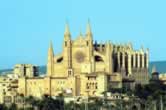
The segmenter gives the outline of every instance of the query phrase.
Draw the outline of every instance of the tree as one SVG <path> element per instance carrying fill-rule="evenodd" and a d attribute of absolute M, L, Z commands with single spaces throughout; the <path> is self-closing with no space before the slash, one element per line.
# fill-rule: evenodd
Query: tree
<path fill-rule="evenodd" d="M 58 101 L 51 98 L 46 98 L 45 100 L 44 98 L 44 103 L 42 104 L 44 104 L 42 108 L 42 110 L 59 110 L 60 108 L 60 103 Z"/>
<path fill-rule="evenodd" d="M 103 105 L 103 100 L 99 98 L 96 98 L 95 101 L 96 107 L 99 109 L 97 110 L 101 110 L 100 109 Z"/>
<path fill-rule="evenodd" d="M 74 110 L 75 103 L 72 101 L 70 102 L 65 104 L 64 109 L 67 110 Z"/>
<path fill-rule="evenodd" d="M 37 101 L 36 105 L 38 106 L 38 109 L 43 110 L 64 110 L 64 104 L 63 100 L 60 99 L 62 98 L 58 99 L 60 98 L 54 99 L 52 97 L 48 96 L 46 97 L 42 97 L 44 98 L 40 101 Z"/>
<path fill-rule="evenodd" d="M 8 109 L 4 104 L 0 104 L 0 110 L 8 110 Z"/>
<path fill-rule="evenodd" d="M 26 98 L 25 99 L 26 104 L 27 104 L 31 105 L 29 106 L 32 107 L 36 106 L 37 100 L 32 96 L 30 96 Z"/>
<path fill-rule="evenodd" d="M 8 110 L 17 110 L 17 105 L 14 103 L 13 103 L 9 106 Z"/>

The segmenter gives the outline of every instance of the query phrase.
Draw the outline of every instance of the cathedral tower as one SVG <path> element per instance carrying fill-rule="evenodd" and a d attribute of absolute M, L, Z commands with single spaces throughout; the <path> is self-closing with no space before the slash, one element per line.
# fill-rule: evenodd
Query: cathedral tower
<path fill-rule="evenodd" d="M 88 21 L 86 31 L 86 37 L 87 41 L 85 42 L 87 42 L 88 50 L 89 55 L 88 56 L 89 59 L 88 59 L 90 62 L 93 55 L 93 36 L 91 30 L 90 21 Z"/>
<path fill-rule="evenodd" d="M 63 52 L 64 66 L 65 67 L 67 71 L 65 72 L 70 73 L 71 73 L 72 63 L 71 57 L 71 53 L 72 49 L 71 50 L 72 43 L 71 36 L 68 24 L 66 23 L 64 35 L 64 39 L 63 48 L 64 49 Z"/>

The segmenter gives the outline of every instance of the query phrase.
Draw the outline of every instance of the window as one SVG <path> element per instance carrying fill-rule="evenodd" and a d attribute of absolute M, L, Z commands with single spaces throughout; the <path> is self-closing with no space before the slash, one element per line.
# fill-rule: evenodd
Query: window
<path fill-rule="evenodd" d="M 138 54 L 136 54 L 136 60 L 135 58 L 136 62 L 134 63 L 136 63 L 136 67 L 138 67 Z"/>
<path fill-rule="evenodd" d="M 65 48 L 67 45 L 67 41 L 65 41 Z"/>
<path fill-rule="evenodd" d="M 89 84 L 87 82 L 86 87 L 86 89 L 89 89 Z"/>
<path fill-rule="evenodd" d="M 131 67 L 134 67 L 134 58 L 132 54 L 131 57 Z"/>
<path fill-rule="evenodd" d="M 73 74 L 72 70 L 68 70 L 68 76 L 72 76 Z"/>
<path fill-rule="evenodd" d="M 95 56 L 95 61 L 98 62 L 103 62 L 105 61 L 101 58 L 103 57 L 97 56 Z"/>
<path fill-rule="evenodd" d="M 146 69 L 147 66 L 147 55 L 145 53 L 144 58 L 144 65 Z"/>
<path fill-rule="evenodd" d="M 89 43 L 89 42 L 87 41 L 86 43 L 88 47 Z"/>
<path fill-rule="evenodd" d="M 11 103 L 12 99 L 10 96 L 5 96 L 4 98 L 4 102 L 7 103 Z"/>
<path fill-rule="evenodd" d="M 95 83 L 96 89 L 98 89 L 97 83 Z"/>
<path fill-rule="evenodd" d="M 57 63 L 61 63 L 63 61 L 63 57 L 59 57 L 61 58 L 57 59 Z"/>

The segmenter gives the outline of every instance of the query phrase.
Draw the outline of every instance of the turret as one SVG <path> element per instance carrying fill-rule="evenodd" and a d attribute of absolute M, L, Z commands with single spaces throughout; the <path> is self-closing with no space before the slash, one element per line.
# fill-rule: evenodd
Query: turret
<path fill-rule="evenodd" d="M 50 76 L 54 73 L 54 55 L 52 42 L 50 42 L 50 45 L 48 51 L 48 57 L 47 70 L 47 75 Z"/>
<path fill-rule="evenodd" d="M 113 49 L 112 51 L 112 46 L 109 40 L 108 42 L 106 42 L 105 46 L 106 44 L 106 62 L 107 60 L 106 64 L 107 68 L 106 66 L 106 72 L 108 72 L 108 74 L 112 74 L 113 70 L 113 67 L 112 62 L 113 64 L 112 57 L 112 53 Z"/>
<path fill-rule="evenodd" d="M 146 67 L 148 70 L 149 66 L 149 49 L 146 49 L 146 60 L 145 58 L 146 62 Z"/>

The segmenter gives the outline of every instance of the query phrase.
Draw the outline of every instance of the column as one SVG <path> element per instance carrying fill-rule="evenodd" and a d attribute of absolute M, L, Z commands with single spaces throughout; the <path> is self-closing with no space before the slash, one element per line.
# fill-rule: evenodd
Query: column
<path fill-rule="evenodd" d="M 133 53 L 133 68 L 137 67 L 136 66 L 136 55 L 137 54 Z"/>
<path fill-rule="evenodd" d="M 145 66 L 145 62 L 144 59 L 145 57 L 143 52 L 142 54 L 142 68 L 146 67 Z"/>
<path fill-rule="evenodd" d="M 128 73 L 131 74 L 131 53 L 128 53 Z"/>
<path fill-rule="evenodd" d="M 137 68 L 140 68 L 140 53 L 137 53 Z"/>
<path fill-rule="evenodd" d="M 149 50 L 147 48 L 146 53 L 146 68 L 150 67 L 149 66 Z"/>
<path fill-rule="evenodd" d="M 125 52 L 123 52 L 122 55 L 122 68 L 125 68 Z"/>

